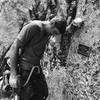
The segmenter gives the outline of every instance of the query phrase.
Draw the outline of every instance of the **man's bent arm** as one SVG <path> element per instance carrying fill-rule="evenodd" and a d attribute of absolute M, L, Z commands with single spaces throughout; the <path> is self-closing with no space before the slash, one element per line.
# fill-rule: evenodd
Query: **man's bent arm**
<path fill-rule="evenodd" d="M 21 43 L 17 38 L 12 45 L 10 49 L 6 55 L 6 58 L 7 56 L 10 60 L 11 73 L 16 74 L 16 70 L 17 64 L 19 53 L 19 48 L 21 47 Z"/>

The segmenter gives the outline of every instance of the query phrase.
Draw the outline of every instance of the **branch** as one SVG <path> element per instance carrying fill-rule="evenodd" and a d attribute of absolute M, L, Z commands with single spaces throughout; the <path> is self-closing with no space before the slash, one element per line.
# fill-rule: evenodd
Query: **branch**
<path fill-rule="evenodd" d="M 71 0 L 68 2 L 69 6 L 67 10 L 67 19 L 66 17 L 67 22 L 67 26 L 65 34 L 62 35 L 61 40 L 61 51 L 62 51 L 61 55 L 62 59 L 61 62 L 61 66 L 66 66 L 66 61 L 68 54 L 71 42 L 71 37 L 72 39 L 73 33 L 74 33 L 76 28 L 74 28 L 76 27 L 72 25 L 74 24 L 71 24 L 73 20 L 74 20 L 76 16 L 77 6 L 78 1 L 76 0 Z"/>
<path fill-rule="evenodd" d="M 75 20 L 77 9 L 78 0 L 72 0 L 74 1 L 70 2 L 67 10 L 67 16 L 66 21 L 67 19 L 67 25 L 71 24 L 71 23 L 73 20 L 74 18 Z"/>

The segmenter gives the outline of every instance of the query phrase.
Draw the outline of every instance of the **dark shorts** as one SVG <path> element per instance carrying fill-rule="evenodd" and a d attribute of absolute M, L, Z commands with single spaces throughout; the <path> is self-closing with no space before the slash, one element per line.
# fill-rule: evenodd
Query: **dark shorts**
<path fill-rule="evenodd" d="M 44 75 L 40 66 L 39 65 L 40 69 L 40 73 L 37 72 L 37 70 L 34 70 L 31 77 L 29 81 L 26 85 L 25 87 L 22 87 L 21 91 L 21 96 L 22 100 L 46 100 L 46 99 L 48 95 L 48 88 L 46 80 Z M 26 70 L 22 69 L 21 72 L 21 77 L 22 83 L 21 81 L 22 86 L 23 86 L 23 85 L 26 81 L 30 73 L 30 70 Z"/>

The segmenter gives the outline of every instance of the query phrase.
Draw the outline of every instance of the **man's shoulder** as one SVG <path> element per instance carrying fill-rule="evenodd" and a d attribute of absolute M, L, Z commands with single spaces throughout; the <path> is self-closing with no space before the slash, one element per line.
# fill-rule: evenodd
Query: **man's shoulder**
<path fill-rule="evenodd" d="M 33 20 L 35 21 L 30 21 L 28 25 L 31 26 L 40 26 L 41 28 L 42 22 L 43 21 L 37 20 Z"/>
<path fill-rule="evenodd" d="M 36 20 L 32 21 L 31 21 L 26 25 L 24 27 L 25 30 L 30 29 L 41 29 L 42 27 L 42 21 Z"/>

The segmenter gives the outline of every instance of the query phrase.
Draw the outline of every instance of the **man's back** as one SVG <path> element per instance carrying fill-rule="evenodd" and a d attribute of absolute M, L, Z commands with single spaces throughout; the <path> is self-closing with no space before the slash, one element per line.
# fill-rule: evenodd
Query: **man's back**
<path fill-rule="evenodd" d="M 20 57 L 20 61 L 26 61 L 34 65 L 38 65 L 40 64 L 40 60 L 43 55 L 45 48 L 45 46 L 48 40 L 48 36 L 45 34 L 45 30 L 43 26 L 41 21 L 34 21 L 25 26 L 25 28 L 22 28 L 24 29 L 20 32 L 20 36 L 19 34 L 18 38 L 21 42 L 23 46 L 23 48 L 22 46 L 23 50 L 22 53 Z"/>

